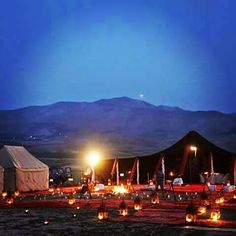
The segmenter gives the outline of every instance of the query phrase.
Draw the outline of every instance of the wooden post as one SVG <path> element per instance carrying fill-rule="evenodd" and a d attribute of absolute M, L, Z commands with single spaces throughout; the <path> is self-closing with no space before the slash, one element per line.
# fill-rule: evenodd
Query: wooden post
<path fill-rule="evenodd" d="M 119 185 L 119 163 L 117 158 L 116 169 L 116 175 L 117 185 Z"/>
<path fill-rule="evenodd" d="M 137 184 L 139 184 L 139 159 L 137 159 Z"/>
<path fill-rule="evenodd" d="M 185 174 L 184 173 L 186 166 L 189 156 L 189 146 L 186 146 L 185 148 L 183 157 L 179 171 L 179 173 L 181 176 Z"/>

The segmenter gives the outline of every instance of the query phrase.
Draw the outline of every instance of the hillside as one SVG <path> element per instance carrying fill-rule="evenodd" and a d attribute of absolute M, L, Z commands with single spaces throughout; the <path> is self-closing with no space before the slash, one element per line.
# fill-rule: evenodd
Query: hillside
<path fill-rule="evenodd" d="M 4 110 L 0 111 L 0 138 L 2 143 L 22 143 L 40 152 L 68 152 L 75 153 L 79 150 L 92 147 L 98 147 L 103 149 L 108 153 L 113 155 L 119 153 L 119 155 L 136 155 L 149 154 L 160 150 L 175 142 L 190 130 L 196 130 L 213 142 L 231 151 L 236 152 L 236 116 L 215 111 L 188 111 L 175 107 L 159 106 L 155 106 L 146 102 L 125 97 L 120 98 L 104 99 L 93 102 L 61 102 L 45 106 L 37 106 L 29 107 L 13 110 Z"/>

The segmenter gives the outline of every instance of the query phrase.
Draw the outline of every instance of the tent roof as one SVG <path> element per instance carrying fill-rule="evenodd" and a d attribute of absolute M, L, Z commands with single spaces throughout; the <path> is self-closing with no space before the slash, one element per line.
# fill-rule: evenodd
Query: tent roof
<path fill-rule="evenodd" d="M 143 156 L 142 161 L 144 166 L 147 165 L 146 169 L 150 168 L 152 173 L 156 168 L 150 165 L 145 162 L 147 161 L 153 164 L 157 162 L 162 154 L 164 155 L 166 167 L 169 171 L 172 170 L 178 171 L 180 168 L 185 149 L 188 146 L 194 146 L 197 148 L 196 155 L 198 162 L 199 160 L 198 172 L 206 171 L 209 167 L 208 158 L 210 153 L 212 153 L 214 160 L 214 166 L 215 170 L 221 173 L 228 173 L 231 167 L 233 158 L 236 158 L 236 154 L 230 152 L 219 147 L 212 143 L 195 131 L 190 131 L 181 139 L 171 146 L 157 153 L 147 156 Z"/>
<path fill-rule="evenodd" d="M 174 144 L 171 146 L 157 153 L 151 155 L 149 156 L 158 155 L 158 156 L 162 153 L 169 154 L 173 154 L 181 150 L 182 151 L 186 145 L 192 145 L 197 147 L 199 152 L 199 150 L 200 150 L 206 154 L 213 153 L 214 156 L 228 157 L 236 157 L 236 154 L 232 153 L 217 146 L 209 141 L 197 132 L 195 131 L 190 131 L 182 138 Z"/>
<path fill-rule="evenodd" d="M 5 145 L 0 151 L 0 165 L 5 168 L 16 167 L 14 168 L 27 169 L 44 169 L 49 167 L 36 158 L 31 154 L 22 146 L 11 146 Z"/>

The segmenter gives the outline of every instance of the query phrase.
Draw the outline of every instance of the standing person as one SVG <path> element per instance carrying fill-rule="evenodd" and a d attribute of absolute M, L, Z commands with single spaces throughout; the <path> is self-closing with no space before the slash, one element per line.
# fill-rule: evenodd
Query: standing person
<path fill-rule="evenodd" d="M 85 180 L 84 184 L 83 184 L 80 192 L 78 193 L 80 193 L 80 197 L 84 196 L 83 195 L 87 193 L 89 194 L 89 196 L 90 200 L 92 196 L 91 195 L 90 187 L 91 183 L 92 172 L 91 168 L 87 168 L 87 170 L 85 172 L 84 176 Z"/>
<path fill-rule="evenodd" d="M 155 190 L 158 191 L 158 187 L 159 185 L 162 193 L 162 197 L 164 197 L 164 175 L 162 171 L 160 170 L 159 169 L 156 173 L 156 186 Z"/>

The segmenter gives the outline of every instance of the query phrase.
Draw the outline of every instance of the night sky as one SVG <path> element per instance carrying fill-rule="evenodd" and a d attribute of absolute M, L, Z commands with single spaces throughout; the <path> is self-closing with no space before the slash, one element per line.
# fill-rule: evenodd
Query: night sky
<path fill-rule="evenodd" d="M 0 109 L 10 109 L 24 106 L 49 104 L 59 101 L 93 101 L 98 99 L 125 96 L 140 99 L 158 105 L 178 106 L 185 109 L 194 110 L 217 110 L 225 112 L 236 112 L 236 100 L 235 96 L 236 84 L 236 1 L 232 0 L 129 0 L 106 1 L 102 0 L 3 0 L 0 7 Z"/>

